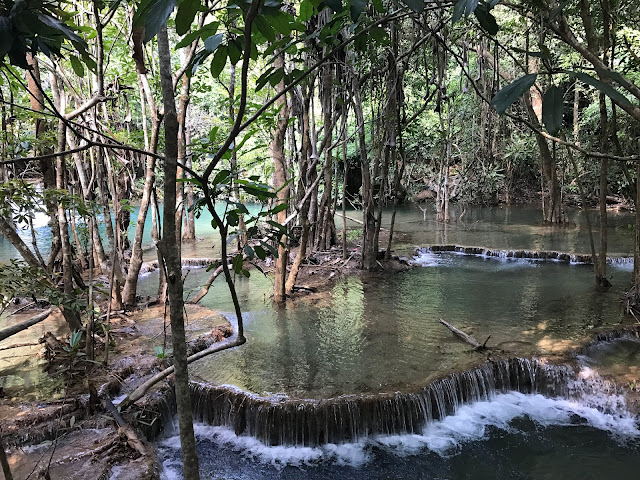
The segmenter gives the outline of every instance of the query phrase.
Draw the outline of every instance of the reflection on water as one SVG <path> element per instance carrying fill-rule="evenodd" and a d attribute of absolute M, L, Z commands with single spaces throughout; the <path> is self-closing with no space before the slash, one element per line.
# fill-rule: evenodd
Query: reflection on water
<path fill-rule="evenodd" d="M 271 281 L 255 271 L 250 280 L 239 279 L 237 287 L 246 317 L 246 346 L 201 360 L 191 366 L 193 377 L 214 384 L 231 384 L 245 390 L 261 394 L 281 393 L 294 397 L 323 397 L 364 392 L 396 390 L 423 385 L 437 374 L 483 358 L 482 354 L 471 351 L 437 321 L 441 318 L 473 335 L 482 342 L 491 334 L 489 344 L 519 356 L 555 353 L 575 346 L 577 341 L 589 336 L 595 327 L 620 323 L 623 319 L 619 298 L 628 280 L 629 272 L 612 269 L 613 288 L 607 293 L 596 293 L 591 267 L 521 260 L 504 260 L 438 253 L 428 260 L 427 266 L 394 275 L 376 274 L 339 280 L 330 293 L 319 301 L 299 301 L 279 310 L 273 308 L 270 301 Z M 233 311 L 225 283 L 217 281 L 202 305 L 226 312 Z M 203 269 L 194 269 L 188 274 L 186 287 L 196 289 L 210 275 Z M 157 276 L 152 274 L 144 278 L 142 288 L 155 293 Z"/>
<path fill-rule="evenodd" d="M 415 206 L 398 207 L 395 224 L 396 238 L 396 251 L 407 254 L 415 245 L 452 244 L 471 246 L 481 246 L 497 249 L 517 249 L 550 250 L 572 253 L 590 253 L 585 215 L 589 214 L 594 228 L 596 246 L 599 242 L 597 232 L 599 222 L 596 210 L 586 211 L 566 208 L 567 226 L 550 226 L 543 224 L 541 210 L 535 207 L 517 207 L 501 206 L 489 208 L 473 206 L 465 207 L 465 213 L 461 220 L 454 221 L 460 216 L 462 206 L 451 205 L 453 222 L 448 225 L 436 222 L 435 207 L 430 210 L 425 222 L 421 211 Z M 608 213 L 608 232 L 609 254 L 614 255 L 632 254 L 633 250 L 634 234 L 633 227 L 635 220 L 631 212 L 613 212 Z M 218 233 L 211 228 L 211 217 L 207 211 L 203 211 L 196 221 L 196 234 L 202 241 L 183 245 L 183 257 L 214 257 L 220 254 L 220 239 Z M 50 243 L 50 233 L 46 216 L 40 216 L 36 223 L 37 243 L 44 256 L 48 254 Z M 19 257 L 18 253 L 4 236 L 0 236 L 0 260 Z M 151 215 L 149 214 L 145 223 L 143 245 L 151 245 Z M 31 247 L 31 235 L 29 229 L 19 228 L 18 232 L 26 243 Z M 138 207 L 131 214 L 132 223 L 129 229 L 129 238 L 133 239 Z M 253 215 L 261 209 L 260 205 L 249 203 L 248 208 Z M 383 226 L 388 226 L 391 216 L 390 210 L 383 217 Z M 98 220 L 105 245 L 103 218 L 99 215 Z M 354 218 L 361 218 L 361 212 L 352 211 L 347 214 Z M 347 225 L 352 228 L 362 228 L 359 224 L 348 220 Z M 224 204 L 220 202 L 216 205 L 220 213 L 224 212 Z M 341 229 L 342 219 L 337 216 L 336 226 Z M 152 250 L 149 254 L 150 260 L 156 257 Z"/>

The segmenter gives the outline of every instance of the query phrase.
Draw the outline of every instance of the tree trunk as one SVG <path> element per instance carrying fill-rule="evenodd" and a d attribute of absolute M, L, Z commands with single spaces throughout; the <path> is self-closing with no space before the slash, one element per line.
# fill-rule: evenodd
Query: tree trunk
<path fill-rule="evenodd" d="M 284 148 L 285 137 L 289 116 L 289 108 L 285 94 L 278 99 L 276 105 L 280 108 L 276 128 L 269 146 L 270 153 L 274 164 L 274 187 L 277 192 L 277 205 L 289 202 L 290 188 L 287 183 L 287 169 Z M 278 256 L 276 263 L 274 294 L 274 301 L 279 304 L 285 303 L 286 297 L 285 281 L 286 281 L 288 257 L 287 238 L 284 234 L 279 238 L 278 249 Z M 277 213 L 277 220 L 280 224 L 284 224 L 287 217 L 286 209 Z M 284 60 L 282 55 L 276 58 L 274 62 L 274 69 L 284 68 Z M 285 87 L 283 80 L 276 85 L 276 93 L 282 92 Z"/>
<path fill-rule="evenodd" d="M 127 305 L 135 305 L 138 278 L 143 259 L 142 244 L 145 223 L 149 206 L 151 191 L 155 182 L 155 170 L 156 160 L 154 156 L 148 155 L 146 159 L 146 169 L 145 182 L 136 224 L 129 267 L 123 291 L 123 302 Z M 141 38 L 133 34 L 131 47 L 134 54 L 137 75 L 140 88 L 140 99 L 145 112 L 147 107 L 151 118 L 151 131 L 150 136 L 145 132 L 146 149 L 153 153 L 157 152 L 160 125 L 161 121 L 149 82 L 147 71 L 142 54 L 137 54 L 142 50 Z"/>
<path fill-rule="evenodd" d="M 175 386 L 182 455 L 184 479 L 199 480 L 199 465 L 193 427 L 193 421 L 187 364 L 187 354 L 183 310 L 184 312 L 180 243 L 176 235 L 176 186 L 178 143 L 178 124 L 172 79 L 171 58 L 166 24 L 158 32 L 158 51 L 165 118 L 165 166 L 163 228 L 164 234 L 161 244 L 161 248 L 167 270 L 167 289 L 170 305 L 170 318 L 172 331 L 173 357 L 175 372 Z"/>
<path fill-rule="evenodd" d="M 38 61 L 32 54 L 27 54 L 26 59 L 30 69 L 26 74 L 31 108 L 37 112 L 43 111 L 44 106 L 44 97 L 41 85 L 42 85 Z M 46 205 L 46 209 L 51 219 L 51 226 L 52 242 L 49 261 L 47 266 L 49 271 L 53 271 L 53 265 L 60 251 L 61 246 L 60 241 L 60 232 L 57 220 L 57 207 L 52 200 L 47 200 Z M 53 159 L 45 159 L 40 161 L 40 168 L 43 178 L 43 189 L 51 189 L 56 188 L 56 180 Z M 44 118 L 36 118 L 35 123 L 35 139 L 39 138 L 47 132 L 48 126 Z M 46 153 L 46 151 L 38 152 L 35 153 Z"/>
<path fill-rule="evenodd" d="M 375 235 L 376 225 L 374 213 L 373 188 L 367 152 L 362 104 L 360 80 L 355 73 L 352 78 L 353 100 L 354 111 L 356 119 L 356 127 L 358 130 L 360 160 L 362 173 L 362 194 L 363 216 L 363 242 L 361 255 L 361 267 L 365 270 L 373 270 L 376 266 L 378 247 L 375 241 Z"/>

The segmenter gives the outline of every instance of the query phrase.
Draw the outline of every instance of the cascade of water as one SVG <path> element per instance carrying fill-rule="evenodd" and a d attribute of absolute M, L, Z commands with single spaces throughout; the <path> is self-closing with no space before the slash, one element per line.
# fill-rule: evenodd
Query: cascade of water
<path fill-rule="evenodd" d="M 553 261 L 574 264 L 583 264 L 588 265 L 592 264 L 592 259 L 590 255 L 578 254 L 574 254 L 552 251 L 514 250 L 495 250 L 478 247 L 469 247 L 453 245 L 435 245 L 416 249 L 417 258 L 413 262 L 420 265 L 422 264 L 421 257 L 436 253 L 454 253 L 464 255 L 469 255 L 478 256 L 486 258 L 513 259 L 526 259 L 546 261 Z M 624 265 L 633 265 L 633 257 L 625 257 L 611 256 L 606 259 L 609 264 Z"/>
<path fill-rule="evenodd" d="M 268 445 L 298 445 L 313 446 L 331 443 L 353 442 L 371 436 L 422 432 L 426 424 L 456 413 L 461 406 L 474 402 L 491 400 L 496 394 L 514 391 L 522 393 L 539 393 L 549 396 L 570 396 L 576 385 L 571 367 L 547 365 L 537 360 L 513 358 L 505 360 L 490 362 L 472 370 L 453 374 L 433 382 L 419 392 L 352 395 L 320 400 L 293 400 L 286 397 L 260 397 L 229 386 L 214 386 L 203 384 L 193 384 L 192 389 L 195 419 L 211 425 L 230 427 L 238 435 L 249 435 Z"/>

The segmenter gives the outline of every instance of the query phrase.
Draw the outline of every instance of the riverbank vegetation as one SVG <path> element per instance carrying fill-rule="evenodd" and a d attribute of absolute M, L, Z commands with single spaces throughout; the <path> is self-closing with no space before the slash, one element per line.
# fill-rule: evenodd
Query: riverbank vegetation
<path fill-rule="evenodd" d="M 153 0 L 135 2 L 3 0 L 0 6 L 0 229 L 21 257 L 0 266 L 0 288 L 5 306 L 17 297 L 58 306 L 72 334 L 68 349 L 84 356 L 89 392 L 93 362 L 109 363 L 111 313 L 134 309 L 142 300 L 137 284 L 146 262 L 156 261 L 160 269 L 157 302 L 167 304 L 172 333 L 172 365 L 162 375 L 174 374 L 185 478 L 199 478 L 188 381 L 181 246 L 198 241 L 197 218 L 206 217 L 220 236 L 204 295 L 218 275 L 226 279 L 238 324 L 232 336 L 205 350 L 210 353 L 244 344 L 243 312 L 234 287 L 234 276 L 254 274 L 273 258 L 274 302 L 282 306 L 300 286 L 300 266 L 333 247 L 343 266 L 353 259 L 363 271 L 376 270 L 392 259 L 396 210 L 400 204 L 413 203 L 425 212 L 434 207 L 439 223 L 461 221 L 470 205 L 530 203 L 539 205 L 548 228 L 566 226 L 566 206 L 598 209 L 587 213 L 591 249 L 590 253 L 597 286 L 607 289 L 607 209 L 613 205 L 634 210 L 640 198 L 640 160 L 637 141 L 640 118 L 640 35 L 636 2 L 628 0 L 522 1 L 403 1 Z M 634 314 L 640 299 L 640 213 L 636 213 L 633 274 L 626 309 Z M 45 218 L 52 232 L 46 246 L 37 240 L 36 218 Z M 359 249 L 349 248 L 348 216 L 360 225 Z M 143 393 L 125 398 L 123 408 L 137 401 Z M 460 204 L 459 215 L 453 215 L 452 203 Z M 150 233 L 153 248 L 144 244 Z"/>

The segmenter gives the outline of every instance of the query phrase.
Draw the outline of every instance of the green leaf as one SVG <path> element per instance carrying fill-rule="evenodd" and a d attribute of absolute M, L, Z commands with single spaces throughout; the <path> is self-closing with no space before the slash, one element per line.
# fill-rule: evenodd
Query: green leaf
<path fill-rule="evenodd" d="M 381 0 L 373 0 L 374 10 L 375 8 L 376 13 L 380 13 L 381 14 L 386 12 L 386 10 L 383 4 L 383 1 Z"/>
<path fill-rule="evenodd" d="M 177 0 L 158 0 L 152 5 L 150 7 L 145 19 L 144 25 L 145 27 L 145 33 L 143 41 L 145 43 L 153 39 L 163 25 L 164 25 L 171 14 L 176 4 Z"/>
<path fill-rule="evenodd" d="M 537 78 L 537 74 L 528 74 L 516 80 L 499 91 L 494 97 L 490 103 L 495 107 L 499 114 L 503 114 L 510 105 L 514 103 L 517 99 L 531 88 L 534 84 Z"/>
<path fill-rule="evenodd" d="M 227 54 L 228 50 L 227 46 L 220 46 L 216 51 L 213 57 L 211 64 L 211 75 L 215 78 L 219 77 L 225 66 L 227 58 Z"/>
<path fill-rule="evenodd" d="M 463 16 L 467 17 L 471 15 L 476 9 L 480 0 L 458 0 L 454 7 L 453 16 L 453 24 L 457 23 Z"/>
<path fill-rule="evenodd" d="M 423 11 L 424 9 L 424 0 L 402 0 L 409 8 L 411 10 L 414 12 L 419 13 Z M 377 11 L 379 7 L 377 6 L 375 2 L 374 3 L 375 8 L 376 6 Z M 379 12 L 377 13 L 381 13 L 383 12 Z"/>
<path fill-rule="evenodd" d="M 491 36 L 495 36 L 499 32 L 499 27 L 495 18 L 490 12 L 490 8 L 488 4 L 482 1 L 476 9 L 474 13 L 477 19 L 480 24 Z"/>
<path fill-rule="evenodd" d="M 263 15 L 259 15 L 254 19 L 254 24 L 259 32 L 269 41 L 271 42 L 275 41 L 275 33 L 271 24 L 267 21 Z"/>
<path fill-rule="evenodd" d="M 276 214 L 287 209 L 289 205 L 286 203 L 281 203 L 270 210 L 270 214 Z"/>
<path fill-rule="evenodd" d="M 273 73 L 274 69 L 275 68 L 271 67 L 261 75 L 256 81 L 255 85 L 256 92 L 263 88 L 266 84 L 269 79 L 270 75 Z"/>
<path fill-rule="evenodd" d="M 195 40 L 199 38 L 203 38 L 205 39 L 212 35 L 217 31 L 219 24 L 218 22 L 212 22 L 212 23 L 205 25 L 200 29 L 189 33 L 182 38 L 181 41 L 176 44 L 175 49 L 183 48 L 191 44 Z"/>
<path fill-rule="evenodd" d="M 212 182 L 214 186 L 227 181 L 230 176 L 231 172 L 227 169 L 223 169 L 218 172 L 214 178 Z"/>
<path fill-rule="evenodd" d="M 275 87 L 283 78 L 285 73 L 283 68 L 282 68 L 273 72 L 269 77 L 269 82 L 272 87 Z"/>
<path fill-rule="evenodd" d="M 219 47 L 222 42 L 224 36 L 221 32 L 220 34 L 213 35 L 209 37 L 204 40 L 204 48 L 209 52 L 214 52 Z"/>
<path fill-rule="evenodd" d="M 585 73 L 578 72 L 574 72 L 570 74 L 584 83 L 589 85 L 597 89 L 621 105 L 632 106 L 632 103 L 622 94 L 611 85 L 603 82 Z"/>
<path fill-rule="evenodd" d="M 313 14 L 314 7 L 310 0 L 302 0 L 300 4 L 299 16 L 299 20 L 305 22 L 310 20 Z"/>
<path fill-rule="evenodd" d="M 232 266 L 233 270 L 236 274 L 240 274 L 242 269 L 243 263 L 243 256 L 240 254 L 236 254 L 233 259 L 232 262 Z"/>
<path fill-rule="evenodd" d="M 255 246 L 254 249 L 255 253 L 258 257 L 261 260 L 265 260 L 266 256 L 267 255 L 265 250 L 260 246 Z"/>
<path fill-rule="evenodd" d="M 596 70 L 600 75 L 605 76 L 617 82 L 618 84 L 623 85 L 627 84 L 628 82 L 621 74 L 615 71 L 609 71 L 601 69 L 596 67 Z"/>
<path fill-rule="evenodd" d="M 543 97 L 542 116 L 543 122 L 547 130 L 550 134 L 555 135 L 559 132 L 562 126 L 563 120 L 564 92 L 560 87 L 552 86 L 545 93 Z"/>
<path fill-rule="evenodd" d="M 5 16 L 0 16 L 0 61 L 12 48 L 15 36 L 13 32 L 12 22 L 9 18 Z"/>
<path fill-rule="evenodd" d="M 254 250 L 249 245 L 245 245 L 244 250 L 243 248 L 244 253 L 249 259 L 253 259 L 254 257 Z"/>
<path fill-rule="evenodd" d="M 290 35 L 292 30 L 292 26 L 293 18 L 292 16 L 281 11 L 278 12 L 278 13 L 269 17 L 270 24 L 277 32 L 286 37 Z"/>
<path fill-rule="evenodd" d="M 322 4 L 323 3 L 331 9 L 332 11 L 337 13 L 342 11 L 343 9 L 342 0 L 323 0 Z"/>
<path fill-rule="evenodd" d="M 368 0 L 349 0 L 351 17 L 353 22 L 357 22 L 357 21 L 361 14 L 367 6 Z"/>
<path fill-rule="evenodd" d="M 41 14 L 37 16 L 40 21 L 46 25 L 59 31 L 75 44 L 80 45 L 84 49 L 87 47 L 86 42 L 81 38 L 67 25 L 60 20 L 52 17 L 48 15 Z"/>
<path fill-rule="evenodd" d="M 243 275 L 247 278 L 251 277 L 250 276 L 250 272 L 246 269 L 243 268 L 241 271 L 242 275 Z"/>
<path fill-rule="evenodd" d="M 276 229 L 283 234 L 286 234 L 287 232 L 286 227 L 275 221 L 271 220 L 267 220 L 267 222 L 266 223 L 270 225 Z"/>
<path fill-rule="evenodd" d="M 236 65 L 242 56 L 242 50 L 240 42 L 237 38 L 228 43 L 228 56 L 230 61 L 232 65 Z"/>
<path fill-rule="evenodd" d="M 84 67 L 81 61 L 75 56 L 71 56 L 69 57 L 72 68 L 75 74 L 79 77 L 84 77 L 85 72 Z"/>
<path fill-rule="evenodd" d="M 176 33 L 179 35 L 183 35 L 188 32 L 200 7 L 200 0 L 181 0 L 175 17 Z"/>

